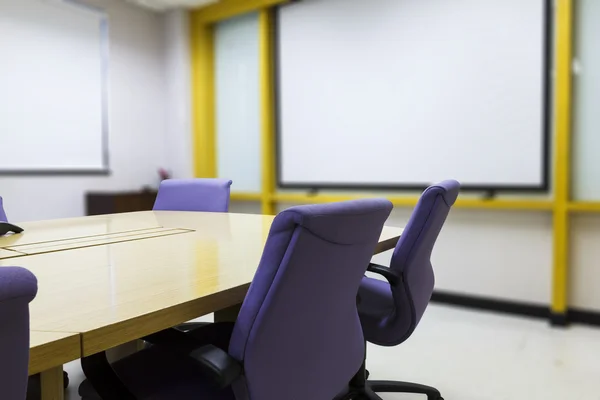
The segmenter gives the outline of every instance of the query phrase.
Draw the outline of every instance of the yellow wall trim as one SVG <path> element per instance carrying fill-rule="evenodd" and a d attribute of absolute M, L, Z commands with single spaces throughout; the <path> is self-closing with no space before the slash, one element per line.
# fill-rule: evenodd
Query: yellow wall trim
<path fill-rule="evenodd" d="M 230 196 L 230 200 L 233 201 L 255 201 L 260 202 L 263 198 L 262 193 L 240 192 L 231 192 Z"/>
<path fill-rule="evenodd" d="M 216 158 L 215 123 L 215 94 L 214 71 L 214 30 L 212 26 L 201 23 L 193 12 L 190 17 L 190 29 L 192 92 L 193 156 L 194 177 L 212 178 L 217 176 Z"/>
<path fill-rule="evenodd" d="M 419 197 L 373 195 L 355 195 L 351 194 L 335 195 L 311 195 L 300 193 L 278 193 L 273 196 L 273 200 L 277 202 L 297 203 L 301 204 L 312 203 L 325 203 L 373 197 L 387 197 L 395 206 L 402 207 L 413 207 L 417 204 Z M 553 202 L 550 200 L 529 200 L 519 199 L 493 200 L 471 199 L 458 199 L 454 206 L 458 208 L 501 210 L 522 210 L 549 211 L 553 209 Z"/>
<path fill-rule="evenodd" d="M 600 213 L 600 202 L 596 202 L 592 201 L 588 202 L 583 202 L 571 202 L 568 206 L 568 210 L 574 213 Z"/>
<path fill-rule="evenodd" d="M 284 3 L 291 1 L 289 0 L 222 0 L 212 5 L 201 8 L 194 12 L 199 21 L 206 23 L 213 23 L 242 14 L 272 7 Z"/>

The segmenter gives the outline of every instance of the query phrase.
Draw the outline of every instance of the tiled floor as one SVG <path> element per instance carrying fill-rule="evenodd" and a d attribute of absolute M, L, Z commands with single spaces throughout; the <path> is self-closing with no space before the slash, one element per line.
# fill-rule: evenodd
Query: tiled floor
<path fill-rule="evenodd" d="M 446 400 L 600 400 L 600 333 L 600 329 L 578 326 L 574 326 L 567 329 L 552 329 L 544 321 L 469 311 L 463 309 L 432 305 L 412 337 L 402 345 L 392 348 L 369 346 L 367 365 L 373 379 L 400 379 L 432 385 L 438 388 Z M 66 368 L 71 378 L 68 400 L 79 399 L 76 389 L 83 376 L 78 362 L 69 364 Z M 421 400 L 425 397 L 394 394 L 381 394 L 383 400 Z"/>

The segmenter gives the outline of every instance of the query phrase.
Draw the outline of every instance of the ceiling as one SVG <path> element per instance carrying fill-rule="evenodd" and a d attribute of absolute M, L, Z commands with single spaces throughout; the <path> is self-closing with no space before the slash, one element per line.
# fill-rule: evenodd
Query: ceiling
<path fill-rule="evenodd" d="M 171 9 L 180 8 L 199 8 L 211 4 L 216 3 L 220 0 L 126 0 L 127 2 L 135 4 L 139 6 L 152 9 L 158 11 L 163 11 Z"/>

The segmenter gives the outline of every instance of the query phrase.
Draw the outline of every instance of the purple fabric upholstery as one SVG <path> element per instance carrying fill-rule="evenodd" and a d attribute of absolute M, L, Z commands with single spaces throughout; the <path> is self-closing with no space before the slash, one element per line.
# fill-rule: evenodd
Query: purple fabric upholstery
<path fill-rule="evenodd" d="M 394 346 L 403 342 L 411 335 L 424 313 L 433 292 L 434 284 L 434 273 L 430 258 L 435 243 L 450 210 L 458 195 L 460 187 L 459 182 L 448 180 L 425 189 L 393 253 L 390 268 L 400 274 L 403 278 L 399 284 L 391 287 L 387 282 L 365 277 L 359 291 L 360 298 L 359 313 L 367 341 L 384 346 Z"/>
<path fill-rule="evenodd" d="M 7 216 L 3 207 L 3 200 L 1 196 L 0 199 L 0 222 L 8 222 Z"/>
<path fill-rule="evenodd" d="M 332 399 L 358 370 L 364 358 L 364 340 L 356 308 L 356 295 L 360 282 L 377 243 L 384 223 L 393 207 L 388 200 L 371 199 L 329 204 L 294 207 L 280 213 L 273 222 L 260 264 L 242 307 L 232 335 L 228 353 L 244 364 L 245 377 L 234 385 L 237 400 Z"/>
<path fill-rule="evenodd" d="M 169 179 L 162 181 L 158 191 L 157 197 L 153 208 L 154 210 L 181 211 L 215 212 L 227 212 L 229 205 L 231 180 L 221 179 Z"/>
<path fill-rule="evenodd" d="M 29 303 L 35 296 L 37 292 L 37 281 L 34 275 L 26 269 L 15 267 L 0 267 L 0 399 L 25 399 L 28 379 L 29 345 Z"/>
<path fill-rule="evenodd" d="M 115 363 L 113 367 L 122 382 L 139 399 L 165 400 L 169 399 L 244 400 L 331 400 L 341 391 L 360 367 L 365 355 L 364 338 L 356 306 L 356 297 L 361 281 L 379 238 L 384 223 L 391 212 L 392 204 L 385 199 L 370 199 L 338 203 L 294 207 L 280 213 L 273 221 L 258 268 L 240 311 L 229 340 L 229 354 L 243 365 L 243 376 L 227 389 L 219 390 L 209 384 L 192 359 L 169 354 L 158 345 L 134 354 Z M 202 327 L 192 332 L 195 336 L 202 335 Z M 80 394 L 91 389 L 80 388 Z"/>

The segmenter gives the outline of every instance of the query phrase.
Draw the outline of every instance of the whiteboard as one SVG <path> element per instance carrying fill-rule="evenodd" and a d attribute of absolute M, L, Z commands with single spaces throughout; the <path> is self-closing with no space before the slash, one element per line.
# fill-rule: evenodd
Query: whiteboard
<path fill-rule="evenodd" d="M 214 36 L 215 56 L 216 129 L 217 133 L 217 172 L 219 177 L 233 180 L 235 191 L 256 193 L 261 191 L 261 158 L 260 137 L 259 44 L 259 22 L 257 13 L 250 13 L 216 23 Z"/>
<path fill-rule="evenodd" d="M 105 173 L 108 168 L 107 70 L 108 54 L 108 23 L 106 15 L 100 11 L 71 1 L 27 0 L 0 0 L 0 52 L 2 59 L 0 66 L 0 146 L 2 153 L 0 160 L 0 173 Z"/>
<path fill-rule="evenodd" d="M 458 179 L 466 188 L 483 189 L 546 190 L 548 182 L 549 36 L 550 12 L 545 0 L 306 0 L 280 7 L 277 20 L 278 182 L 281 187 L 418 188 L 443 179 Z"/>

